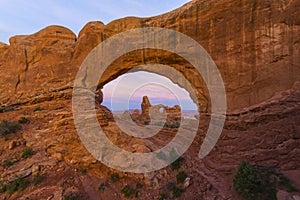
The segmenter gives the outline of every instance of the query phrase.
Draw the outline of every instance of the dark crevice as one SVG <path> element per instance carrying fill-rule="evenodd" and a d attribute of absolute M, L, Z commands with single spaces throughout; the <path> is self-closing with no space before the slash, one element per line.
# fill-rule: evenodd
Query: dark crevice
<path fill-rule="evenodd" d="M 18 87 L 20 83 L 20 72 L 17 77 L 17 81 L 15 87 L 15 94 L 17 91 Z"/>
<path fill-rule="evenodd" d="M 24 50 L 25 60 L 25 69 L 24 69 L 26 73 L 28 71 L 29 65 L 28 56 L 27 49 L 25 46 Z"/>

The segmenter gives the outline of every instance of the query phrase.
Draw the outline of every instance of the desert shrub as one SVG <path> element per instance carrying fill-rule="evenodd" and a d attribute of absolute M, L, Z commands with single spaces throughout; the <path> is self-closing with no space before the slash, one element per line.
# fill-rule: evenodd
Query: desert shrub
<path fill-rule="evenodd" d="M 26 111 L 22 111 L 21 114 L 24 115 L 28 115 L 28 112 Z"/>
<path fill-rule="evenodd" d="M 23 117 L 21 118 L 17 121 L 21 124 L 25 124 L 29 122 L 29 120 L 27 118 Z"/>
<path fill-rule="evenodd" d="M 75 193 L 71 193 L 67 194 L 63 196 L 63 200 L 77 200 L 78 199 L 78 195 Z"/>
<path fill-rule="evenodd" d="M 170 128 L 179 128 L 180 127 L 180 123 L 179 122 L 175 122 L 173 123 L 167 123 L 166 122 L 165 127 Z"/>
<path fill-rule="evenodd" d="M 17 160 L 10 159 L 6 159 L 8 160 L 3 160 L 3 166 L 5 167 L 9 167 L 13 165 L 16 161 Z"/>
<path fill-rule="evenodd" d="M 23 190 L 31 183 L 26 179 L 18 179 L 14 181 L 8 185 L 6 185 L 6 190 L 10 193 L 8 194 L 13 194 L 15 192 L 19 190 Z"/>
<path fill-rule="evenodd" d="M 33 155 L 34 153 L 34 151 L 30 148 L 26 148 L 22 151 L 21 155 L 21 158 L 25 159 Z"/>
<path fill-rule="evenodd" d="M 259 195 L 261 192 L 261 183 L 255 169 L 244 161 L 243 161 L 239 167 L 233 181 L 233 185 L 236 191 L 243 197 L 247 199 L 253 200 L 256 199 L 260 199 Z"/>
<path fill-rule="evenodd" d="M 80 173 L 85 175 L 87 172 L 87 170 L 85 169 L 80 169 L 79 171 Z"/>
<path fill-rule="evenodd" d="M 106 188 L 106 183 L 101 183 L 98 188 L 99 191 L 104 191 Z"/>
<path fill-rule="evenodd" d="M 167 198 L 167 194 L 163 193 L 162 193 L 158 196 L 158 200 L 166 200 Z"/>
<path fill-rule="evenodd" d="M 275 197 L 277 188 L 283 189 L 289 192 L 295 192 L 298 190 L 289 182 L 291 181 L 287 178 L 281 173 L 277 171 L 272 167 L 266 166 L 267 167 L 263 167 L 257 166 L 259 167 L 255 167 L 256 171 L 259 176 L 262 183 L 263 187 L 265 187 L 265 191 L 263 192 L 272 193 Z"/>
<path fill-rule="evenodd" d="M 0 113 L 9 112 L 14 111 L 14 107 L 10 106 L 12 107 L 8 107 L 0 106 Z"/>
<path fill-rule="evenodd" d="M 5 184 L 1 181 L 0 182 L 0 194 L 6 192 L 7 189 Z"/>
<path fill-rule="evenodd" d="M 33 185 L 37 185 L 42 181 L 42 177 L 39 172 L 33 179 L 32 182 Z"/>
<path fill-rule="evenodd" d="M 186 189 L 180 188 L 175 186 L 175 187 L 172 188 L 172 191 L 173 197 L 177 198 L 181 196 L 183 192 L 184 194 L 185 190 Z"/>
<path fill-rule="evenodd" d="M 176 183 L 172 181 L 168 181 L 170 182 L 167 182 L 166 186 L 167 190 L 172 190 L 176 185 Z"/>
<path fill-rule="evenodd" d="M 177 183 L 183 183 L 185 180 L 187 176 L 185 172 L 184 171 L 180 171 L 182 172 L 179 172 L 176 176 Z"/>
<path fill-rule="evenodd" d="M 39 106 L 38 106 L 36 107 L 35 107 L 33 111 L 35 112 L 40 111 L 43 109 Z"/>
<path fill-rule="evenodd" d="M 185 189 L 178 187 L 177 188 L 176 182 L 170 181 L 168 182 L 167 182 L 166 186 L 166 190 L 169 195 L 170 193 L 168 192 L 171 192 L 173 196 L 174 197 L 176 198 L 181 196 L 181 194 L 185 192 Z M 162 194 L 159 196 L 159 200 L 161 197 L 161 199 L 165 199 L 167 198 L 167 194 Z M 179 174 L 183 174 L 185 172 L 181 173 Z M 181 176 L 183 175 L 179 175 Z"/>
<path fill-rule="evenodd" d="M 277 188 L 282 188 L 288 191 L 295 191 L 295 188 L 290 184 L 289 180 L 280 173 L 275 171 L 275 169 L 271 167 L 254 167 L 243 161 L 240 165 L 236 174 L 233 180 L 233 185 L 236 191 L 244 198 L 248 200 L 259 200 L 276 199 Z"/>
<path fill-rule="evenodd" d="M 14 111 L 14 107 L 6 107 L 8 108 L 4 108 L 3 111 L 4 112 L 9 112 Z"/>
<path fill-rule="evenodd" d="M 138 196 L 138 192 L 135 188 L 134 190 L 130 185 L 125 185 L 121 190 L 121 192 L 124 196 L 125 197 L 127 198 L 136 197 Z"/>
<path fill-rule="evenodd" d="M 278 186 L 281 188 L 283 188 L 287 190 L 289 192 L 298 192 L 298 190 L 291 184 L 290 180 L 285 177 L 284 175 L 280 174 L 279 175 Z"/>
<path fill-rule="evenodd" d="M 13 194 L 14 192 L 26 189 L 30 184 L 36 185 L 40 183 L 42 179 L 41 175 L 39 174 L 38 174 L 33 178 L 32 182 L 31 182 L 27 179 L 21 179 L 21 178 L 14 181 L 6 185 L 1 182 L 0 183 L 0 193 L 3 193 L 7 191 L 9 194 Z"/>
<path fill-rule="evenodd" d="M 170 166 L 173 171 L 176 170 L 178 170 L 182 165 L 184 161 L 185 160 L 181 157 L 180 156 L 177 160 L 172 163 L 171 164 Z"/>
<path fill-rule="evenodd" d="M 110 178 L 112 182 L 117 182 L 119 179 L 119 175 L 115 173 L 111 174 Z"/>
<path fill-rule="evenodd" d="M 15 132 L 21 128 L 21 127 L 18 123 L 14 122 L 11 122 L 6 120 L 2 120 L 0 123 L 0 134 L 1 136 L 5 136 L 11 133 L 17 133 Z"/>
<path fill-rule="evenodd" d="M 137 183 L 136 185 L 136 189 L 140 189 L 144 186 L 140 183 Z"/>

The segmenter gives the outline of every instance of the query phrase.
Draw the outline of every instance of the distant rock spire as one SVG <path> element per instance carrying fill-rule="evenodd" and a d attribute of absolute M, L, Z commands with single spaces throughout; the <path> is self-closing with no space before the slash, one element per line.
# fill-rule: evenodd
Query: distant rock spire
<path fill-rule="evenodd" d="M 142 111 L 141 115 L 141 119 L 145 124 L 149 124 L 151 120 L 150 117 L 149 113 L 150 111 L 151 106 L 152 106 L 147 96 L 143 96 L 143 98 L 141 106 Z"/>

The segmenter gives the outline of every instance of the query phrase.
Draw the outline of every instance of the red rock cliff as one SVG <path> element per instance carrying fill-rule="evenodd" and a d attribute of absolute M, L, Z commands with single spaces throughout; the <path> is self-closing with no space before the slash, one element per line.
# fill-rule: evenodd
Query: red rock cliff
<path fill-rule="evenodd" d="M 198 0 L 189 3 L 178 9 L 166 14 L 149 18 L 136 18 L 132 17 L 117 20 L 105 25 L 101 22 L 90 22 L 80 31 L 78 38 L 68 29 L 58 26 L 50 26 L 32 35 L 26 36 L 15 36 L 10 39 L 10 45 L 0 44 L 0 64 L 1 84 L 6 86 L 1 88 L 1 103 L 13 103 L 24 100 L 42 93 L 48 92 L 67 85 L 71 85 L 78 68 L 89 51 L 102 41 L 117 33 L 134 28 L 152 26 L 170 28 L 188 35 L 200 43 L 208 52 L 216 63 L 224 80 L 227 93 L 229 111 L 246 107 L 259 103 L 271 97 L 277 92 L 291 88 L 294 82 L 300 79 L 299 60 L 299 24 L 299 0 L 281 1 L 249 0 L 235 1 L 202 1 Z M 155 53 L 147 50 L 145 54 L 135 53 L 127 55 L 126 62 L 122 59 L 109 69 L 99 83 L 100 88 L 106 83 L 124 73 L 135 64 L 156 60 L 166 63 L 181 71 L 198 91 L 197 98 L 204 106 L 207 101 L 207 93 L 202 80 L 190 66 L 183 61 L 163 54 L 167 58 L 157 58 Z M 179 82 L 174 77 L 173 82 Z M 144 56 L 149 57 L 145 62 Z"/>

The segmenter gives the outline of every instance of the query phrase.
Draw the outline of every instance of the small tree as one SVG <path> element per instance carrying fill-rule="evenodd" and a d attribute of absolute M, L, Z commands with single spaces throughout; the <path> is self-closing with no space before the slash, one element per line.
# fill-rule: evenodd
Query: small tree
<path fill-rule="evenodd" d="M 298 191 L 283 174 L 277 171 L 273 167 L 267 166 L 254 166 L 256 167 L 251 166 L 244 161 L 243 161 L 239 167 L 237 173 L 234 178 L 233 183 L 235 189 L 240 195 L 246 199 L 251 200 L 271 200 L 276 199 L 277 188 L 284 189 L 289 192 Z"/>
<path fill-rule="evenodd" d="M 240 164 L 240 165 L 236 174 L 234 178 L 233 183 L 234 188 L 240 195 L 246 199 L 250 200 L 254 200 L 261 199 L 259 195 L 260 193 L 261 183 L 255 169 L 244 161 Z"/>
<path fill-rule="evenodd" d="M 0 136 L 4 136 L 10 134 L 10 133 L 14 133 L 22 127 L 17 123 L 15 122 L 11 122 L 6 120 L 2 120 L 0 123 Z"/>

